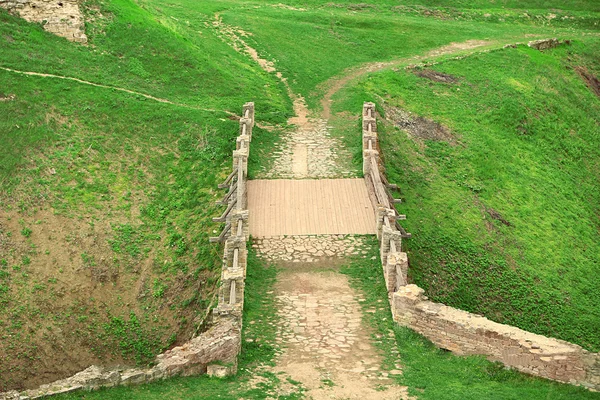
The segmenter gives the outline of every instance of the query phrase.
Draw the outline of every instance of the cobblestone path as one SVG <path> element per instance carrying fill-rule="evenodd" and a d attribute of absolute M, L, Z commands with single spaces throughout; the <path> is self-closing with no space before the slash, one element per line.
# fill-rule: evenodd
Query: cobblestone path
<path fill-rule="evenodd" d="M 347 276 L 340 273 L 338 268 L 348 256 L 366 257 L 364 237 L 347 235 L 312 236 L 257 239 L 253 245 L 259 257 L 278 264 L 280 269 L 275 290 L 278 318 L 279 322 L 276 343 L 280 350 L 271 371 L 300 383 L 308 399 L 408 399 L 406 388 L 395 384 L 390 377 L 402 373 L 400 355 L 394 352 L 396 359 L 395 369 L 386 371 L 381 368 L 382 356 L 375 347 L 371 329 L 363 323 L 363 312 L 371 312 L 360 305 L 366 300 L 350 286 Z"/>
<path fill-rule="evenodd" d="M 272 155 L 273 159 L 270 166 L 259 173 L 257 178 L 294 178 L 298 179 L 315 178 L 343 178 L 356 176 L 356 172 L 351 163 L 352 156 L 339 140 L 331 135 L 331 130 L 326 119 L 308 117 L 308 111 L 302 98 L 297 98 L 294 104 L 294 109 L 297 115 L 287 121 L 294 128 L 286 133 L 281 139 Z"/>

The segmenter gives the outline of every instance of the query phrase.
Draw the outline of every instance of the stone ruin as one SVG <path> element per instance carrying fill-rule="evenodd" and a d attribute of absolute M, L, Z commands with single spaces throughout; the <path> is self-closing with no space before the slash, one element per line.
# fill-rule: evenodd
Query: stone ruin
<path fill-rule="evenodd" d="M 0 0 L 0 7 L 6 9 L 10 12 L 18 15 L 22 18 L 29 22 L 42 23 L 44 30 L 65 38 L 70 41 L 81 43 L 87 43 L 87 37 L 85 34 L 85 23 L 78 2 L 74 0 Z"/>

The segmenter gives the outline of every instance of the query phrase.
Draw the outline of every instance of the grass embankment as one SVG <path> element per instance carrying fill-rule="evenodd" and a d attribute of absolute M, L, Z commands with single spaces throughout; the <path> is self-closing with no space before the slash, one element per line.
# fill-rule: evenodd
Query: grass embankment
<path fill-rule="evenodd" d="M 374 74 L 357 87 L 342 94 L 339 110 L 359 109 L 364 98 L 376 100 L 381 113 L 385 107 L 396 107 L 433 120 L 449 129 L 436 137 L 433 125 L 424 135 L 407 133 L 390 125 L 380 124 L 382 152 L 390 181 L 400 183 L 405 203 L 398 208 L 409 217 L 404 225 L 414 236 L 405 242 L 410 261 L 410 277 L 434 300 L 484 315 L 493 320 L 579 344 L 592 351 L 600 350 L 600 312 L 597 305 L 600 300 L 599 182 L 600 178 L 600 101 L 586 85 L 576 70 L 585 70 L 597 76 L 600 69 L 598 54 L 600 43 L 595 39 L 541 53 L 523 46 L 441 63 L 426 69 L 391 71 Z M 447 75 L 454 82 L 440 82 L 431 79 L 431 71 Z M 386 115 L 390 121 L 406 125 L 389 111 Z"/>
<path fill-rule="evenodd" d="M 564 7 L 564 15 L 556 10 L 552 11 L 558 17 L 548 18 L 548 8 L 533 9 L 537 2 L 511 2 L 503 9 L 503 4 L 495 4 L 493 8 L 481 2 L 476 6 L 456 8 L 460 4 L 449 4 L 450 10 L 441 15 L 433 8 L 415 7 L 410 0 L 401 5 L 396 1 L 366 1 L 359 4 L 351 1 L 330 2 L 305 0 L 281 2 L 217 1 L 209 4 L 187 0 L 170 3 L 145 0 L 141 3 L 163 24 L 193 43 L 200 43 L 204 38 L 196 32 L 213 24 L 217 13 L 225 24 L 233 26 L 244 40 L 257 50 L 261 57 L 274 62 L 275 68 L 287 79 L 294 93 L 304 96 L 312 109 L 319 109 L 319 100 L 327 88 L 323 85 L 328 79 L 340 74 L 346 69 L 368 62 L 391 60 L 421 54 L 449 43 L 470 40 L 488 40 L 492 43 L 504 43 L 529 40 L 533 37 L 546 37 L 554 35 L 579 35 L 586 30 L 597 30 L 600 14 L 591 1 L 579 2 L 578 6 Z"/>
<path fill-rule="evenodd" d="M 191 43 L 159 23 L 148 13 L 129 1 L 121 0 L 89 5 L 103 14 L 88 25 L 90 47 L 72 44 L 0 10 L 0 67 L 69 76 L 166 98 L 184 105 L 166 104 L 135 95 L 61 79 L 27 76 L 0 70 L 0 139 L 3 143 L 0 162 L 0 390 L 34 386 L 80 370 L 92 363 L 144 364 L 169 345 L 190 339 L 209 304 L 221 270 L 219 248 L 207 242 L 217 227 L 210 219 L 222 211 L 213 204 L 222 193 L 215 187 L 229 171 L 238 125 L 224 110 L 240 113 L 243 102 L 255 100 L 265 119 L 273 123 L 284 120 L 290 105 L 277 81 L 244 56 L 231 49 L 207 28 L 202 43 Z"/>
<path fill-rule="evenodd" d="M 217 399 L 264 399 L 276 395 L 274 391 L 280 381 L 279 377 L 272 373 L 259 370 L 261 365 L 270 365 L 278 349 L 275 345 L 276 327 L 275 299 L 273 289 L 277 271 L 274 266 L 265 264 L 256 258 L 254 251 L 250 250 L 245 285 L 244 323 L 242 352 L 239 359 L 239 371 L 236 376 L 222 379 L 204 376 L 183 378 L 176 378 L 150 384 L 130 387 L 121 387 L 90 392 L 81 392 L 55 397 L 63 400 L 80 399 L 116 399 L 120 400 L 133 399 Z M 300 398 L 295 394 L 278 398 L 293 399 Z"/>
<path fill-rule="evenodd" d="M 482 11 L 487 17 L 471 15 L 475 11 L 460 9 L 469 16 L 450 15 L 438 18 L 432 13 L 424 13 L 419 10 L 409 12 L 397 8 L 397 2 L 364 2 L 360 4 L 349 2 L 327 3 L 323 2 L 300 1 L 288 3 L 302 8 L 297 10 L 280 7 L 266 7 L 248 8 L 241 12 L 235 9 L 220 12 L 224 21 L 252 33 L 247 39 L 264 58 L 274 61 L 276 67 L 288 81 L 294 92 L 305 96 L 311 109 L 319 110 L 319 100 L 327 89 L 325 81 L 342 73 L 345 69 L 368 62 L 392 60 L 424 53 L 452 42 L 462 42 L 468 40 L 488 40 L 490 44 L 529 40 L 533 37 L 560 35 L 579 35 L 586 30 L 574 30 L 576 19 L 547 19 L 545 15 L 542 19 L 522 17 L 522 10 L 513 10 L 514 18 L 502 17 L 506 10 L 490 8 Z M 591 12 L 593 8 L 588 1 L 589 8 L 582 16 L 581 28 L 598 31 L 600 14 Z M 284 30 L 287 35 L 279 35 Z"/>

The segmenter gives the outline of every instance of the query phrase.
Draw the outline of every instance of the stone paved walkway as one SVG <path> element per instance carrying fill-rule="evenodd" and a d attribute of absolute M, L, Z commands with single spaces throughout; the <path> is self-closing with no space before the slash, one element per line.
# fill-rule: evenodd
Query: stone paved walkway
<path fill-rule="evenodd" d="M 316 263 L 323 262 L 328 263 L 330 260 L 346 256 L 359 256 L 368 253 L 364 248 L 364 237 L 360 236 L 344 235 L 327 235 L 311 236 L 305 235 L 303 236 L 292 236 L 282 237 L 260 238 L 254 240 L 253 245 L 260 257 L 273 261 Z"/>
<path fill-rule="evenodd" d="M 294 178 L 298 179 L 311 178 L 340 178 L 357 176 L 349 164 L 352 156 L 342 145 L 338 139 L 332 137 L 326 120 L 318 119 L 309 119 L 308 123 L 294 130 L 283 137 L 277 148 L 272 154 L 274 159 L 270 169 L 261 171 L 257 178 Z"/>
<path fill-rule="evenodd" d="M 394 369 L 389 371 L 382 370 L 382 356 L 375 347 L 372 332 L 362 321 L 363 312 L 374 312 L 375 310 L 362 310 L 361 302 L 366 300 L 349 285 L 348 277 L 337 270 L 348 256 L 366 257 L 364 237 L 347 235 L 313 236 L 259 239 L 252 244 L 259 256 L 279 265 L 281 269 L 275 289 L 278 318 L 279 322 L 276 343 L 280 349 L 272 372 L 301 383 L 308 399 L 408 399 L 406 388 L 397 385 L 390 379 L 391 375 L 401 374 L 401 362 L 398 352 L 394 352 L 397 361 Z"/>
<path fill-rule="evenodd" d="M 331 130 L 326 119 L 318 118 L 308 118 L 308 112 L 304 99 L 291 94 L 296 98 L 294 102 L 294 109 L 296 116 L 289 119 L 288 123 L 295 128 L 283 136 L 272 154 L 273 159 L 270 166 L 259 173 L 257 178 L 279 178 L 283 179 L 288 178 L 298 179 L 315 178 L 343 178 L 356 176 L 356 171 L 351 162 L 352 156 L 339 139 L 331 135 Z"/>
<path fill-rule="evenodd" d="M 372 345 L 369 332 L 361 323 L 362 315 L 359 299 L 349 285 L 346 277 L 334 271 L 319 271 L 301 272 L 289 271 L 281 275 L 277 288 L 278 311 L 281 323 L 278 341 L 285 345 L 283 353 L 277 361 L 276 372 L 284 372 L 294 380 L 301 382 L 308 389 L 307 396 L 314 399 L 396 399 L 406 398 L 406 389 L 398 386 L 394 386 L 388 375 L 401 373 L 400 368 L 387 372 L 380 369 L 381 357 Z"/>

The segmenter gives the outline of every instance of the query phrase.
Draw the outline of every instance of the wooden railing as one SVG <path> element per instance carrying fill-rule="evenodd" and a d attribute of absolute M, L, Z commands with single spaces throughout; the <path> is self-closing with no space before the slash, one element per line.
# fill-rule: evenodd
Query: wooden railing
<path fill-rule="evenodd" d="M 243 108 L 243 116 L 239 119 L 240 127 L 239 135 L 236 141 L 236 148 L 233 152 L 233 164 L 232 171 L 219 188 L 223 189 L 228 188 L 227 192 L 217 204 L 227 206 L 222 215 L 212 220 L 216 222 L 221 222 L 225 224 L 220 236 L 210 238 L 211 242 L 224 243 L 223 266 L 222 270 L 218 304 L 214 312 L 219 315 L 234 314 L 240 318 L 243 307 L 244 293 L 244 282 L 246 273 L 247 255 L 247 248 L 246 244 L 249 239 L 247 202 L 247 172 L 250 142 L 252 137 L 252 129 L 254 125 L 254 103 L 246 103 Z"/>
<path fill-rule="evenodd" d="M 394 205 L 402 201 L 393 197 L 392 191 L 398 189 L 397 185 L 390 184 L 384 174 L 379 153 L 379 145 L 375 112 L 375 105 L 371 103 L 364 103 L 363 110 L 363 171 L 368 191 L 376 212 L 376 222 L 377 236 L 380 241 L 380 254 L 387 286 L 389 294 L 395 292 L 399 287 L 407 284 L 408 259 L 406 253 L 402 252 L 402 239 L 410 236 L 398 222 L 407 218 L 403 215 L 399 214 Z"/>

